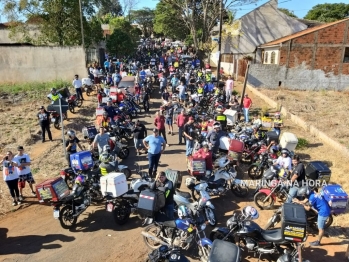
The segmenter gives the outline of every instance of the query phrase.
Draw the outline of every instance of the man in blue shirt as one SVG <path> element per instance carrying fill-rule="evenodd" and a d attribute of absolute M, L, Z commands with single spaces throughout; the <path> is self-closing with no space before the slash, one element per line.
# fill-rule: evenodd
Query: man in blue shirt
<path fill-rule="evenodd" d="M 145 147 L 148 151 L 149 167 L 149 175 L 151 176 L 156 175 L 158 165 L 161 155 L 164 151 L 166 147 L 166 143 L 163 137 L 159 135 L 159 130 L 157 129 L 153 129 L 153 135 L 150 135 L 146 137 L 143 141 L 143 143 Z"/>
<path fill-rule="evenodd" d="M 107 59 L 104 63 L 104 67 L 106 71 L 107 73 L 109 69 L 109 62 Z"/>
<path fill-rule="evenodd" d="M 297 200 L 299 199 L 293 199 L 293 202 L 302 204 L 307 211 L 308 209 L 308 211 L 312 208 L 314 208 L 318 213 L 318 217 L 317 224 L 319 232 L 318 239 L 318 240 L 310 243 L 310 246 L 320 246 L 320 243 L 324 233 L 324 227 L 326 222 L 328 218 L 331 214 L 331 210 L 327 202 L 318 191 L 317 189 L 314 189 L 314 191 L 310 191 L 310 189 L 306 186 L 298 189 L 297 196 L 300 197 L 304 197 L 306 198 L 302 201 Z M 309 206 L 308 204 L 307 206 L 307 202 L 311 205 Z"/>
<path fill-rule="evenodd" d="M 146 73 L 144 69 L 143 67 L 139 73 L 139 76 L 142 83 L 145 81 L 147 73 L 146 75 Z"/>
<path fill-rule="evenodd" d="M 111 121 L 111 125 L 115 125 L 114 116 L 115 118 L 116 114 L 114 106 L 112 104 L 112 98 L 108 98 L 107 103 L 108 104 L 104 107 L 104 111 L 108 113 L 108 117 L 109 117 Z"/>

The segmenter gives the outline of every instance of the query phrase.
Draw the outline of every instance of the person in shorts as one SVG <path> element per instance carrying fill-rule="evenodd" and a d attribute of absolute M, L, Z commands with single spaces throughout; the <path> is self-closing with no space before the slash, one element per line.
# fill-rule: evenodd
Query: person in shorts
<path fill-rule="evenodd" d="M 28 183 L 31 190 L 33 196 L 36 196 L 36 192 L 35 194 L 33 187 L 33 184 L 35 184 L 35 181 L 32 175 L 30 166 L 31 162 L 30 158 L 28 154 L 24 153 L 24 149 L 23 146 L 18 146 L 17 151 L 18 149 L 18 154 L 14 156 L 14 161 L 18 163 L 18 166 L 16 167 L 18 175 L 19 175 L 18 188 L 19 186 L 20 195 L 19 200 L 23 202 L 23 194 L 22 192 L 25 187 L 25 182 L 27 182 Z"/>

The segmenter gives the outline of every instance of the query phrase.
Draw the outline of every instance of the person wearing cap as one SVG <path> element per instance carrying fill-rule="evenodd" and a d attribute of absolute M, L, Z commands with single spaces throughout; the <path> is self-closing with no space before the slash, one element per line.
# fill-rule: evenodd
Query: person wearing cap
<path fill-rule="evenodd" d="M 248 96 L 248 94 L 245 94 L 243 101 L 243 110 L 245 119 L 245 123 L 249 123 L 249 111 L 252 105 L 252 101 Z"/>
<path fill-rule="evenodd" d="M 78 75 L 76 74 L 74 77 L 74 81 L 73 79 L 72 84 L 74 87 L 77 95 L 77 99 L 85 100 L 83 99 L 82 88 L 82 84 L 81 80 L 80 80 Z"/>
<path fill-rule="evenodd" d="M 147 138 L 147 130 L 143 123 L 142 124 L 140 120 L 137 120 L 133 131 L 134 135 L 134 143 L 137 154 L 139 154 L 140 156 L 141 152 L 140 150 L 143 146 L 143 140 L 146 136 Z"/>
<path fill-rule="evenodd" d="M 184 135 L 186 138 L 186 154 L 187 160 L 188 162 L 188 157 L 192 155 L 192 153 L 194 146 L 194 141 L 196 133 L 195 130 L 194 122 L 194 118 L 193 117 L 189 117 L 188 122 L 185 124 L 184 129 Z"/>
<path fill-rule="evenodd" d="M 56 88 L 52 88 L 51 91 L 51 92 L 48 96 L 47 94 L 47 98 L 51 101 L 52 105 L 56 100 L 61 99 L 63 98 L 61 94 L 56 91 Z"/>
<path fill-rule="evenodd" d="M 223 130 L 221 130 L 221 126 L 219 122 L 215 122 L 213 126 L 213 130 L 208 133 L 207 138 L 207 139 L 212 147 L 212 152 L 216 154 L 218 153 L 220 142 L 220 138 L 228 135 Z"/>
<path fill-rule="evenodd" d="M 44 144 L 45 140 L 45 135 L 46 131 L 48 135 L 50 141 L 54 141 L 52 139 L 52 135 L 50 129 L 50 113 L 45 110 L 44 106 L 42 106 L 39 108 L 39 112 L 37 113 L 37 117 L 39 120 L 39 124 L 41 128 L 42 136 L 42 141 Z"/>
<path fill-rule="evenodd" d="M 35 181 L 32 175 L 30 166 L 31 164 L 31 160 L 28 154 L 26 154 L 25 155 L 23 146 L 17 146 L 18 154 L 14 156 L 14 161 L 18 163 L 18 165 L 16 168 L 17 172 L 19 176 L 19 180 L 18 184 L 20 195 L 19 200 L 22 201 L 23 199 L 23 194 L 22 192 L 26 182 L 28 183 L 31 190 L 33 196 L 37 196 L 33 189 L 33 184 L 35 184 Z"/>
<path fill-rule="evenodd" d="M 148 171 L 150 176 L 152 176 L 156 174 L 158 165 L 161 155 L 164 151 L 166 147 L 166 142 L 163 137 L 159 135 L 159 130 L 155 128 L 154 130 L 153 128 L 153 135 L 150 135 L 146 137 L 143 141 L 143 143 L 145 147 L 148 151 L 149 166 L 149 170 Z"/>

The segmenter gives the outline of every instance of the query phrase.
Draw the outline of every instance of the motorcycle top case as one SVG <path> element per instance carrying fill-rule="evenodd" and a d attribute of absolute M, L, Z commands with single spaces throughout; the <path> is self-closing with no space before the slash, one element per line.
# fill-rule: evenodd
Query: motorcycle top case
<path fill-rule="evenodd" d="M 90 138 L 94 138 L 97 134 L 98 132 L 95 126 L 90 126 L 82 128 L 82 132 L 84 139 Z"/>
<path fill-rule="evenodd" d="M 238 116 L 238 112 L 236 110 L 226 109 L 223 114 L 227 116 L 227 124 L 228 126 L 232 126 L 236 123 L 238 119 L 237 120 Z"/>
<path fill-rule="evenodd" d="M 217 239 L 213 241 L 213 245 L 212 245 L 208 260 L 211 262 L 240 262 L 241 260 L 241 253 L 240 248 L 236 245 L 230 242 Z"/>
<path fill-rule="evenodd" d="M 76 170 L 87 170 L 93 167 L 93 162 L 92 155 L 90 151 L 81 151 L 70 155 L 70 159 L 71 167 Z"/>
<path fill-rule="evenodd" d="M 327 184 L 330 180 L 331 174 L 331 171 L 325 163 L 321 161 L 312 161 L 307 165 L 305 170 L 306 176 L 307 178 L 315 181 L 316 180 L 325 181 Z"/>
<path fill-rule="evenodd" d="M 201 158 L 193 156 L 194 157 L 189 157 L 188 162 L 188 169 L 190 174 L 194 176 L 197 175 L 205 175 L 206 171 L 206 162 L 204 158 Z"/>
<path fill-rule="evenodd" d="M 244 148 L 244 142 L 241 141 L 236 139 L 231 139 L 230 142 L 229 147 L 229 151 L 238 152 L 238 153 L 243 152 Z"/>
<path fill-rule="evenodd" d="M 345 212 L 346 210 L 347 205 L 348 201 L 348 195 L 343 189 L 340 185 L 328 185 L 323 187 L 322 192 L 321 192 L 324 198 L 328 203 L 331 209 L 334 214 L 340 214 Z"/>
<path fill-rule="evenodd" d="M 154 190 L 146 189 L 141 192 L 139 198 L 138 205 L 137 209 L 139 214 L 144 217 L 153 217 L 155 214 L 157 212 L 162 208 L 165 206 L 165 202 L 166 200 L 164 192 L 159 190 Z"/>
<path fill-rule="evenodd" d="M 282 224 L 281 226 L 283 234 L 284 239 L 288 241 L 297 242 L 302 242 L 306 235 L 306 224 L 307 226 L 306 213 L 304 208 L 302 205 L 289 203 L 284 203 L 282 209 Z"/>
<path fill-rule="evenodd" d="M 274 131 L 267 131 L 265 135 L 267 139 L 267 144 L 269 145 L 271 141 L 276 141 L 277 144 L 279 141 L 279 135 Z"/>
<path fill-rule="evenodd" d="M 40 204 L 44 204 L 49 202 L 50 200 L 54 201 L 58 201 L 66 196 L 70 194 L 69 188 L 68 187 L 65 181 L 60 176 L 59 178 L 55 178 L 46 180 L 41 183 L 36 185 L 36 194 Z"/>
<path fill-rule="evenodd" d="M 298 143 L 298 139 L 295 134 L 287 132 L 284 132 L 281 136 L 280 141 L 280 145 L 282 148 L 286 148 L 290 151 L 295 151 L 296 147 Z"/>
<path fill-rule="evenodd" d="M 82 83 L 83 85 L 92 86 L 93 84 L 90 78 L 82 78 Z"/>
<path fill-rule="evenodd" d="M 101 191 L 103 195 L 103 196 L 110 195 L 113 197 L 118 197 L 124 194 L 128 191 L 128 187 L 127 180 L 125 174 L 121 173 L 113 172 L 101 177 L 100 180 Z"/>
<path fill-rule="evenodd" d="M 173 184 L 175 188 L 180 188 L 181 186 L 182 181 L 182 177 L 181 172 L 177 170 L 168 169 L 164 171 L 168 180 L 172 181 Z"/>

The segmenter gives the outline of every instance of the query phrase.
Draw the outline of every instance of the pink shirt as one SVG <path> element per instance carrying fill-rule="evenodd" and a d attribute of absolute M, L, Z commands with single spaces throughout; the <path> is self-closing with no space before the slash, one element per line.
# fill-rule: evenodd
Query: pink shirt
<path fill-rule="evenodd" d="M 226 90 L 233 90 L 234 82 L 232 79 L 228 79 L 226 82 Z"/>

